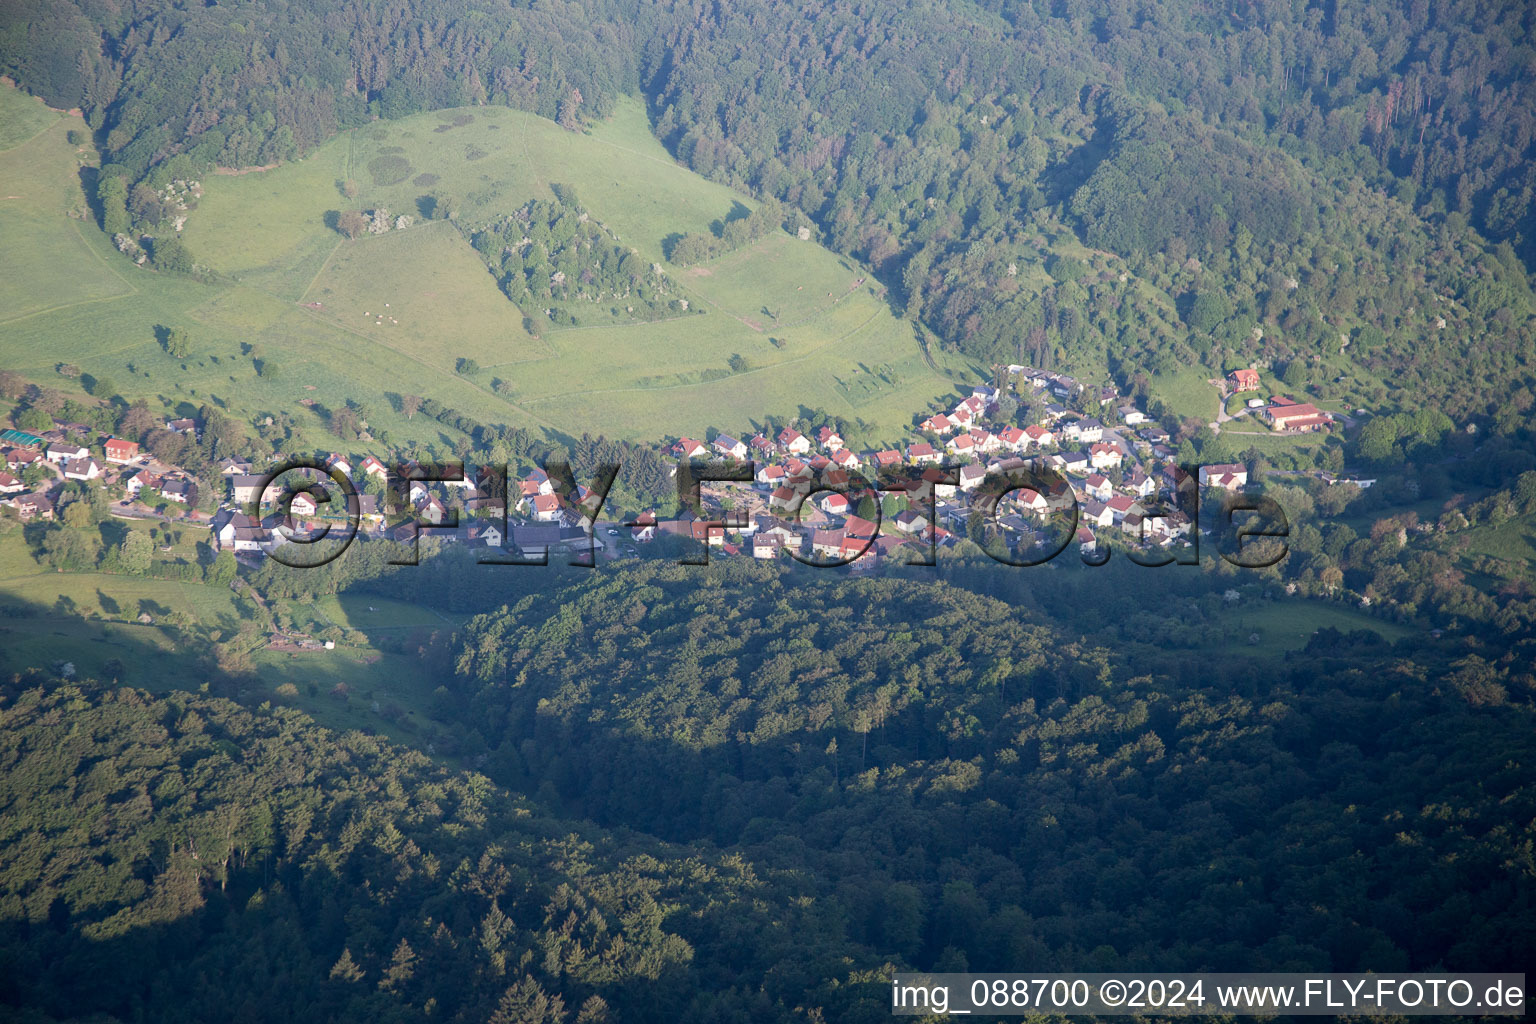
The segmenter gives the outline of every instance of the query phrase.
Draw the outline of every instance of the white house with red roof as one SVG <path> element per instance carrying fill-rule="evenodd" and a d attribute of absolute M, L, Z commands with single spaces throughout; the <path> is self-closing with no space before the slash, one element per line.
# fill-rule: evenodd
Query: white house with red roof
<path fill-rule="evenodd" d="M 930 444 L 926 442 L 919 442 L 909 446 L 907 450 L 907 458 L 911 463 L 920 465 L 925 464 L 938 464 L 943 456 Z"/>
<path fill-rule="evenodd" d="M 1030 439 L 1024 430 L 1016 426 L 1009 426 L 1000 431 L 996 436 L 1002 448 L 1012 451 L 1019 452 L 1026 450 L 1030 444 Z"/>
<path fill-rule="evenodd" d="M 835 430 L 828 426 L 823 426 L 817 432 L 817 442 L 828 451 L 836 451 L 843 448 L 845 444 L 844 440 Z"/>
<path fill-rule="evenodd" d="M 349 478 L 352 476 L 352 467 L 350 461 L 342 454 L 333 452 L 328 455 L 324 463 L 327 469 L 332 470 L 337 470 Z"/>
<path fill-rule="evenodd" d="M 530 502 L 534 520 L 542 522 L 554 522 L 560 519 L 562 510 L 561 503 L 557 495 L 551 494 L 537 494 Z"/>
<path fill-rule="evenodd" d="M 1246 465 L 1239 463 L 1232 464 L 1218 464 L 1200 467 L 1198 474 L 1199 485 L 1203 488 L 1212 487 L 1234 490 L 1244 487 L 1248 481 L 1248 473 Z"/>
<path fill-rule="evenodd" d="M 673 454 L 683 458 L 698 458 L 706 454 L 708 450 L 707 446 L 701 441 L 685 437 L 680 439 L 672 447 Z"/>
<path fill-rule="evenodd" d="M 388 474 L 387 469 L 382 462 L 373 456 L 369 455 L 362 460 L 359 467 L 365 474 L 383 479 L 387 479 Z"/>
<path fill-rule="evenodd" d="M 847 495 L 839 492 L 827 492 L 817 504 L 828 514 L 840 516 L 848 514 L 851 510 L 851 503 Z"/>
<path fill-rule="evenodd" d="M 1118 448 L 1112 445 L 1101 443 L 1096 443 L 1091 445 L 1089 452 L 1090 463 L 1094 469 L 1108 469 L 1117 468 L 1123 463 L 1123 455 Z"/>
<path fill-rule="evenodd" d="M 779 433 L 777 439 L 779 445 L 787 452 L 797 455 L 807 454 L 812 448 L 811 440 L 793 428 L 785 427 Z"/>
<path fill-rule="evenodd" d="M 783 510 L 793 509 L 800 501 L 802 497 L 802 492 L 796 488 L 788 486 L 780 486 L 772 491 L 768 500 L 768 507 Z"/>
<path fill-rule="evenodd" d="M 138 457 L 140 448 L 139 443 L 120 438 L 110 437 L 104 443 L 105 458 L 108 463 L 117 464 L 127 464 Z"/>
<path fill-rule="evenodd" d="M 936 414 L 922 421 L 919 425 L 920 430 L 937 434 L 941 436 L 957 428 L 956 424 L 952 423 L 945 414 Z"/>

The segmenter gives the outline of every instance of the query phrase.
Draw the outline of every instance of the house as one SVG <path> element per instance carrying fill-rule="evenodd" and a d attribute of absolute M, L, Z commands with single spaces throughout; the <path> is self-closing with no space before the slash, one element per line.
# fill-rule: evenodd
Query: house
<path fill-rule="evenodd" d="M 1008 497 L 1011 503 L 1038 515 L 1043 515 L 1049 510 L 1049 503 L 1045 496 L 1030 488 L 1017 488 L 1009 493 Z"/>
<path fill-rule="evenodd" d="M 288 507 L 290 515 L 299 518 L 307 518 L 315 516 L 318 511 L 318 504 L 315 498 L 307 491 L 301 491 L 293 495 Z M 169 493 L 163 491 L 169 497 Z"/>
<path fill-rule="evenodd" d="M 987 467 L 977 463 L 963 466 L 959 472 L 959 486 L 961 491 L 966 492 L 972 491 L 979 487 L 987 475 Z"/>
<path fill-rule="evenodd" d="M 844 531 L 848 536 L 858 538 L 873 538 L 878 531 L 878 524 L 855 515 L 850 515 L 844 523 Z"/>
<path fill-rule="evenodd" d="M 105 459 L 108 463 L 119 464 L 127 464 L 139 456 L 139 446 L 137 442 L 113 437 L 106 440 L 104 444 Z"/>
<path fill-rule="evenodd" d="M 1096 500 L 1107 502 L 1113 495 L 1113 485 L 1107 478 L 1097 473 L 1088 476 L 1084 484 L 1084 492 Z"/>
<path fill-rule="evenodd" d="M 468 527 L 465 534 L 466 543 L 473 546 L 498 547 L 502 546 L 504 536 L 500 528 L 492 522 L 483 522 Z"/>
<path fill-rule="evenodd" d="M 552 495 L 554 491 L 554 483 L 543 468 L 535 468 L 520 482 L 525 485 L 524 493 L 530 496 L 545 495 Z"/>
<path fill-rule="evenodd" d="M 649 510 L 638 515 L 630 524 L 632 537 L 638 543 L 650 542 L 654 538 L 656 531 L 656 519 L 654 513 Z"/>
<path fill-rule="evenodd" d="M 54 508 L 50 499 L 44 494 L 37 492 L 19 494 L 9 499 L 7 503 L 15 510 L 22 521 L 29 521 L 33 519 L 51 520 L 54 516 Z"/>
<path fill-rule="evenodd" d="M 1200 488 L 1215 487 L 1234 491 L 1247 485 L 1248 479 L 1247 467 L 1243 464 L 1219 464 L 1200 467 L 1198 476 Z"/>
<path fill-rule="evenodd" d="M 1056 440 L 1055 433 L 1048 428 L 1041 425 L 1032 425 L 1023 430 L 1030 442 L 1036 446 L 1047 447 L 1054 445 Z"/>
<path fill-rule="evenodd" d="M 554 522 L 559 520 L 561 515 L 561 504 L 558 496 L 551 494 L 539 494 L 534 496 L 531 503 L 533 518 L 539 522 Z"/>
<path fill-rule="evenodd" d="M 824 426 L 817 431 L 817 441 L 824 449 L 834 452 L 844 447 L 844 440 L 832 427 Z"/>
<path fill-rule="evenodd" d="M 421 519 L 432 525 L 442 525 L 448 521 L 450 514 L 444 502 L 437 495 L 428 495 L 426 499 L 417 506 L 417 511 Z"/>
<path fill-rule="evenodd" d="M 267 539 L 267 532 L 256 518 L 238 512 L 221 513 L 215 520 L 212 529 L 216 546 L 221 550 L 228 550 L 238 553 L 253 553 L 261 550 L 262 542 Z"/>
<path fill-rule="evenodd" d="M 25 485 L 16 477 L 7 472 L 0 471 L 0 494 L 12 494 L 19 493 L 25 490 Z"/>
<path fill-rule="evenodd" d="M 1122 463 L 1123 457 L 1119 449 L 1112 445 L 1101 443 L 1094 443 L 1089 450 L 1089 456 L 1091 464 L 1095 469 L 1103 469 L 1118 468 Z"/>
<path fill-rule="evenodd" d="M 906 509 L 896 515 L 893 519 L 895 529 L 905 534 L 915 535 L 921 533 L 927 526 L 927 517 L 912 509 Z"/>
<path fill-rule="evenodd" d="M 144 489 L 157 490 L 164 484 L 163 478 L 146 470 L 134 474 L 128 477 L 123 481 L 126 492 L 129 498 L 138 499 Z"/>
<path fill-rule="evenodd" d="M 1115 495 L 1104 504 L 1110 511 L 1115 522 L 1121 522 L 1133 511 L 1140 511 L 1140 507 L 1136 503 L 1135 499 L 1125 495 Z"/>
<path fill-rule="evenodd" d="M 89 481 L 100 477 L 104 471 L 102 465 L 93 458 L 71 460 L 63 472 L 66 479 L 81 481 Z"/>
<path fill-rule="evenodd" d="M 1233 371 L 1228 375 L 1228 379 L 1234 391 L 1239 393 L 1259 390 L 1261 386 L 1260 378 L 1257 370 L 1249 368 L 1241 368 Z"/>
<path fill-rule="evenodd" d="M 512 526 L 511 534 L 512 545 L 526 558 L 535 558 L 546 557 L 551 549 L 558 546 L 562 540 L 558 525 L 544 523 L 538 524 Z M 654 521 L 648 528 L 654 533 Z"/>
<path fill-rule="evenodd" d="M 771 464 L 765 464 L 758 468 L 755 475 L 756 481 L 760 486 L 771 490 L 783 484 L 786 480 L 786 471 L 781 465 Z"/>
<path fill-rule="evenodd" d="M 181 418 L 165 422 L 165 429 L 176 433 L 196 435 L 197 430 L 197 425 L 195 420 L 190 418 Z"/>
<path fill-rule="evenodd" d="M 1122 422 L 1129 426 L 1136 426 L 1148 422 L 1148 417 L 1144 412 L 1132 405 L 1119 407 L 1117 412 Z"/>
<path fill-rule="evenodd" d="M 777 534 L 769 534 L 757 533 L 752 538 L 751 555 L 757 559 L 772 559 L 778 557 L 785 547 L 784 537 Z"/>
<path fill-rule="evenodd" d="M 1079 521 L 1093 527 L 1107 528 L 1113 525 L 1114 517 L 1113 512 L 1107 504 L 1090 499 L 1082 504 Z"/>
<path fill-rule="evenodd" d="M 760 433 L 753 436 L 748 443 L 751 450 L 755 455 L 759 455 L 765 458 L 771 456 L 774 452 L 774 445 L 770 440 Z"/>
<path fill-rule="evenodd" d="M 0 441 L 7 445 L 13 445 L 28 448 L 38 448 L 44 444 L 44 439 L 28 432 L 10 428 L 0 429 Z"/>
<path fill-rule="evenodd" d="M 159 492 L 167 499 L 182 504 L 190 504 L 195 494 L 195 484 L 187 479 L 177 479 L 163 482 Z"/>
<path fill-rule="evenodd" d="M 359 466 L 363 473 L 370 476 L 374 476 L 380 479 L 387 480 L 388 474 L 387 469 L 382 462 L 373 456 L 369 455 L 363 459 Z"/>
<path fill-rule="evenodd" d="M 941 436 L 957 428 L 944 414 L 937 414 L 922 421 L 919 425 L 919 430 L 934 433 Z"/>
<path fill-rule="evenodd" d="M 817 503 L 821 509 L 829 514 L 839 516 L 846 515 L 851 509 L 851 503 L 847 495 L 837 492 L 829 492 Z"/>
<path fill-rule="evenodd" d="M 20 472 L 37 463 L 43 461 L 43 456 L 35 451 L 19 448 L 13 448 L 5 450 L 4 457 L 6 468 L 14 472 Z"/>
<path fill-rule="evenodd" d="M 945 498 L 952 497 L 958 489 L 955 484 L 941 482 L 945 479 L 946 473 L 937 467 L 931 467 L 924 470 L 922 474 L 923 485 L 925 489 L 931 489 L 933 496 L 937 498 Z"/>
<path fill-rule="evenodd" d="M 975 429 L 970 432 L 975 451 L 983 453 L 992 453 L 1001 449 L 1002 443 L 996 436 L 983 429 Z"/>
<path fill-rule="evenodd" d="M 1009 426 L 1001 431 L 995 436 L 1000 447 L 1014 452 L 1025 451 L 1032 441 L 1024 430 L 1016 426 Z"/>
<path fill-rule="evenodd" d="M 799 432 L 789 427 L 784 427 L 777 436 L 778 444 L 786 451 L 792 454 L 801 455 L 808 453 L 812 446 L 811 441 Z"/>
<path fill-rule="evenodd" d="M 352 476 L 352 467 L 349 460 L 340 453 L 330 453 L 325 460 L 324 464 L 328 470 L 333 470 L 338 471 L 350 479 Z"/>
<path fill-rule="evenodd" d="M 1061 453 L 1052 457 L 1065 472 L 1080 475 L 1086 475 L 1090 465 L 1090 458 L 1085 452 Z"/>
<path fill-rule="evenodd" d="M 873 460 L 877 468 L 887 468 L 901 465 L 902 455 L 897 449 L 887 449 L 874 453 Z"/>
<path fill-rule="evenodd" d="M 941 460 L 941 454 L 930 444 L 926 442 L 920 442 L 907 447 L 907 459 L 914 464 L 938 464 Z"/>
<path fill-rule="evenodd" d="M 697 458 L 703 456 L 708 450 L 704 442 L 684 437 L 672 446 L 672 452 L 679 457 L 689 459 Z"/>
<path fill-rule="evenodd" d="M 227 457 L 218 463 L 222 475 L 226 476 L 250 474 L 252 466 L 249 461 L 235 457 Z"/>
<path fill-rule="evenodd" d="M 744 459 L 747 455 L 749 450 L 746 444 L 731 436 L 722 434 L 717 436 L 713 444 L 714 449 L 721 454 L 732 459 Z"/>
<path fill-rule="evenodd" d="M 241 505 L 248 505 L 258 502 L 261 497 L 266 481 L 266 476 L 237 474 L 229 477 L 231 488 L 231 495 L 234 502 Z"/>
<path fill-rule="evenodd" d="M 768 507 L 787 511 L 796 507 L 802 499 L 802 494 L 800 490 L 786 485 L 775 488 L 771 493 L 768 500 Z"/>
<path fill-rule="evenodd" d="M 380 510 L 377 496 L 369 494 L 359 494 L 357 498 L 357 514 L 362 522 L 373 527 L 383 526 L 386 518 Z"/>
<path fill-rule="evenodd" d="M 88 448 L 68 442 L 60 441 L 50 443 L 44 453 L 47 460 L 61 466 L 72 460 L 90 458 L 90 453 Z"/>
<path fill-rule="evenodd" d="M 832 459 L 833 463 L 844 469 L 850 469 L 857 468 L 860 464 L 859 457 L 850 449 L 840 447 L 833 452 Z"/>
<path fill-rule="evenodd" d="M 1140 466 L 1136 466 L 1125 480 L 1123 485 L 1138 497 L 1143 498 L 1148 497 L 1156 491 L 1156 483 Z"/>
<path fill-rule="evenodd" d="M 1333 422 L 1331 416 L 1309 403 L 1280 402 L 1276 401 L 1264 410 L 1263 416 L 1277 430 L 1292 430 L 1300 432 L 1310 432 L 1325 429 Z"/>
<path fill-rule="evenodd" d="M 1076 425 L 1078 436 L 1078 440 L 1084 443 L 1093 443 L 1102 441 L 1104 428 L 1102 422 L 1094 418 L 1079 420 Z"/>
<path fill-rule="evenodd" d="M 957 436 L 949 441 L 947 447 L 957 455 L 963 456 L 975 454 L 976 450 L 976 444 L 974 436 L 968 432 Z"/>

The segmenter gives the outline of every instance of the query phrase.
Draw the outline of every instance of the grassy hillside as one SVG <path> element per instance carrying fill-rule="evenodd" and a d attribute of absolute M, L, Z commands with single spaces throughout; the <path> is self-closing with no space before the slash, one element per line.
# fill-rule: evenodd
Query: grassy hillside
<path fill-rule="evenodd" d="M 484 421 L 639 439 L 744 427 L 763 418 L 815 407 L 872 424 L 868 441 L 899 438 L 930 401 L 982 372 L 977 366 L 927 364 L 910 324 L 894 317 L 868 271 L 814 244 L 777 233 L 701 267 L 666 269 L 697 314 L 662 322 L 530 331 L 454 225 L 420 217 L 427 195 L 452 194 L 465 224 L 505 214 L 563 184 L 625 245 L 664 267 L 666 240 L 742 214 L 748 199 L 678 167 L 651 136 L 639 102 L 626 102 L 611 121 L 584 135 L 522 112 L 492 107 L 435 112 L 346 133 L 299 161 L 270 171 L 210 176 L 182 236 L 199 263 L 214 274 L 209 283 L 134 268 L 86 218 L 79 170 L 93 158 L 64 139 L 72 119 L 58 118 L 0 155 L 0 173 L 25 200 L 0 203 L 0 244 L 32 256 L 0 282 L 0 363 L 68 390 L 51 372 L 61 360 L 114 380 L 125 397 L 199 404 L 212 399 L 244 418 L 284 409 L 300 416 L 300 428 L 315 445 L 328 443 L 321 420 L 303 411 L 302 398 L 336 409 L 348 398 L 364 401 L 393 440 L 438 441 L 444 428 L 421 417 L 409 422 L 395 411 L 394 395 L 417 392 Z M 346 241 L 333 227 L 338 210 L 380 206 L 418 218 L 410 229 Z M 191 331 L 193 355 L 180 363 L 164 353 L 157 338 L 170 325 Z M 459 357 L 474 359 L 482 369 L 466 379 L 453 371 Z M 257 375 L 258 359 L 279 367 L 272 377 Z M 748 361 L 744 373 L 727 368 L 734 354 Z M 10 105 L 32 101 L 6 87 Z"/>

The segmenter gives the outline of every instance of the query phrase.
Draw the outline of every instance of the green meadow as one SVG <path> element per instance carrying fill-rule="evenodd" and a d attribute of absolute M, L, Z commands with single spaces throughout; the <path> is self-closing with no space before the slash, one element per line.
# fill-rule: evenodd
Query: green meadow
<path fill-rule="evenodd" d="M 984 371 L 959 361 L 928 365 L 911 325 L 895 317 L 868 271 L 814 244 L 779 233 L 701 267 L 682 270 L 664 261 L 667 239 L 714 225 L 751 207 L 750 199 L 680 168 L 650 134 L 641 103 L 625 101 L 611 121 L 578 134 L 523 112 L 491 107 L 435 112 L 347 132 L 293 164 L 266 171 L 210 175 L 182 236 L 208 278 L 175 277 L 132 266 L 88 218 L 79 173 L 95 156 L 64 138 L 77 120 L 54 114 L 7 86 L 0 97 L 31 118 L 0 155 L 0 175 L 25 199 L 0 202 L 0 245 L 31 255 L 0 282 L 0 362 L 64 391 L 76 386 L 52 371 L 62 362 L 114 379 L 124 397 L 193 408 L 210 401 L 245 419 L 289 411 L 309 444 L 329 446 L 322 410 L 359 399 L 393 442 L 455 443 L 453 431 L 421 416 L 408 420 L 398 411 L 400 393 L 422 394 L 485 422 L 506 422 L 557 434 L 601 433 L 643 440 L 716 428 L 740 432 L 765 419 L 817 408 L 870 424 L 870 443 L 905 436 L 915 415 Z M 656 323 L 530 330 L 453 224 L 426 220 L 430 195 L 453 195 L 468 225 L 510 212 L 564 184 L 621 242 L 664 267 L 692 308 L 689 315 Z M 347 241 L 332 227 L 340 210 L 378 208 L 416 218 L 411 227 Z M 193 354 L 179 361 L 166 355 L 159 340 L 170 326 L 189 330 Z M 466 377 L 454 372 L 459 358 L 473 359 L 481 370 Z"/>

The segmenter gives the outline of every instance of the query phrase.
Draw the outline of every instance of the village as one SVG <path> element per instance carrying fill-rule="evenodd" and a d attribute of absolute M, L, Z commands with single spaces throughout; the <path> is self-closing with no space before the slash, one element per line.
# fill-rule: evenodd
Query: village
<path fill-rule="evenodd" d="M 236 457 L 217 464 L 224 492 L 213 511 L 199 511 L 199 484 L 191 474 L 140 452 L 138 443 L 107 435 L 83 445 L 83 425 L 62 423 L 40 435 L 12 429 L 0 434 L 0 502 L 23 521 L 53 518 L 56 492 L 69 481 L 106 489 L 118 518 L 176 518 L 208 528 L 212 547 L 252 562 L 289 543 L 312 541 L 325 528 L 355 524 L 358 537 L 415 545 L 424 538 L 505 552 L 536 563 L 558 551 L 610 559 L 639 555 L 641 546 L 666 537 L 693 542 L 715 556 L 797 560 L 867 571 L 887 562 L 922 561 L 964 539 L 1023 558 L 1074 543 L 1089 557 L 1111 544 L 1166 548 L 1186 538 L 1193 525 L 1179 496 L 1192 488 L 1240 491 L 1249 484 L 1249 467 L 1241 463 L 1201 466 L 1195 481 L 1177 464 L 1169 433 L 1111 387 L 1089 388 L 1069 375 L 1014 364 L 999 368 L 998 383 L 975 385 L 951 407 L 921 419 L 909 444 L 857 452 L 829 425 L 803 433 L 787 425 L 772 435 L 679 437 L 667 449 L 682 464 L 712 464 L 728 471 L 699 474 L 698 505 L 665 518 L 654 509 L 604 520 L 604 497 L 583 486 L 562 486 L 539 466 L 512 480 L 504 467 L 483 466 L 447 474 L 408 461 L 391 469 L 377 457 L 326 452 L 311 469 L 292 469 L 275 477 Z M 1330 430 L 1332 415 L 1280 394 L 1261 401 L 1259 372 L 1243 367 L 1229 374 L 1222 390 L 1253 395 L 1248 404 L 1277 433 Z M 1045 492 L 1005 482 L 1027 470 L 1067 484 Z M 200 425 L 187 418 L 166 421 L 164 429 L 196 436 Z M 1076 511 L 1072 537 L 1062 537 L 1062 512 Z M 28 488 L 18 473 L 43 484 Z"/>

